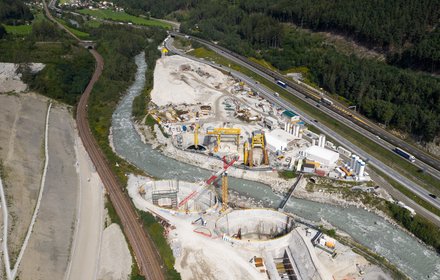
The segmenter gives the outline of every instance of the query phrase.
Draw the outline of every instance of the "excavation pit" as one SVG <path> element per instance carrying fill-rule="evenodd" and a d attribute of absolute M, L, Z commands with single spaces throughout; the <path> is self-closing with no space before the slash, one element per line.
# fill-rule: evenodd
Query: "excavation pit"
<path fill-rule="evenodd" d="M 233 211 L 219 218 L 216 223 L 216 228 L 219 232 L 223 233 L 226 238 L 230 238 L 236 240 L 240 240 L 248 242 L 257 241 L 268 241 L 281 238 L 285 236 L 291 232 L 294 226 L 294 221 L 292 217 L 277 211 L 266 209 L 249 209 L 247 210 L 239 210 Z"/>
<path fill-rule="evenodd" d="M 208 189 L 201 188 L 200 184 L 182 181 L 168 180 L 162 180 L 160 181 L 152 181 L 145 184 L 139 188 L 139 192 L 143 198 L 148 202 L 159 207 L 172 211 L 179 211 L 189 213 L 201 213 L 216 207 L 217 205 L 217 198 L 216 193 Z M 191 199 L 187 200 L 187 203 L 182 203 L 186 198 L 195 192 L 195 191 L 201 195 L 196 195 Z"/>

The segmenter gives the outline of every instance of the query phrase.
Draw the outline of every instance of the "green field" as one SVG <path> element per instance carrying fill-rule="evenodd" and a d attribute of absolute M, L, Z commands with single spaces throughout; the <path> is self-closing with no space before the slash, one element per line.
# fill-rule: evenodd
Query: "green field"
<path fill-rule="evenodd" d="M 155 26 L 160 27 L 167 29 L 171 29 L 171 25 L 157 20 L 153 20 L 140 17 L 133 16 L 128 14 L 124 12 L 118 12 L 110 10 L 97 10 L 83 9 L 78 11 L 79 13 L 96 17 L 97 18 L 110 20 L 114 21 L 125 22 L 130 22 L 137 25 L 151 26 Z"/>
<path fill-rule="evenodd" d="M 5 28 L 7 33 L 17 35 L 24 36 L 30 34 L 32 30 L 32 26 L 30 25 L 21 25 L 15 26 L 7 25 L 3 25 Z"/>
<path fill-rule="evenodd" d="M 102 23 L 98 21 L 94 20 L 90 20 L 86 22 L 85 25 L 86 27 L 93 28 L 99 28 L 97 27 L 101 26 Z"/>
<path fill-rule="evenodd" d="M 7 25 L 3 24 L 3 25 L 5 28 L 7 33 L 20 36 L 24 36 L 29 35 L 32 31 L 32 25 L 19 25 L 15 26 L 11 25 Z M 35 14 L 34 12 L 34 18 L 32 22 L 34 23 L 45 19 L 44 15 L 40 12 L 36 12 Z"/>
<path fill-rule="evenodd" d="M 66 21 L 65 21 L 62 19 L 56 18 L 56 20 L 66 27 L 69 31 L 73 33 L 73 34 L 81 39 L 88 39 L 90 35 L 90 34 L 87 33 L 76 29 L 71 27 L 67 25 Z"/>
<path fill-rule="evenodd" d="M 440 194 L 440 182 L 428 174 L 419 172 L 418 168 L 391 151 L 385 149 L 365 137 L 361 134 L 331 118 L 311 105 L 299 98 L 291 94 L 280 87 L 265 79 L 250 70 L 227 59 L 210 50 L 203 48 L 197 48 L 189 53 L 197 57 L 204 58 L 229 67 L 246 75 L 254 79 L 269 88 L 278 92 L 283 99 L 292 103 L 296 106 L 328 127 L 333 130 L 346 139 L 383 162 L 396 170 L 400 173 L 418 183 L 431 192 L 436 194 Z M 415 202 L 417 202 L 432 212 L 434 210 L 430 207 L 425 203 L 420 203 L 421 199 Z M 389 179 L 387 180 L 394 185 L 397 183 Z M 409 194 L 409 190 L 405 193 L 410 197 L 414 196 Z M 439 213 L 435 211 L 437 215 Z"/>

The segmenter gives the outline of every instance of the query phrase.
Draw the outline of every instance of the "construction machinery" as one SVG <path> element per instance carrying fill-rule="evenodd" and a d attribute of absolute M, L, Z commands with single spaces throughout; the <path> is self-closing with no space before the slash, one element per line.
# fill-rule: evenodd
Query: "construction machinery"
<path fill-rule="evenodd" d="M 180 208 L 185 205 L 191 200 L 195 200 L 202 194 L 206 191 L 207 191 L 209 186 L 220 176 L 221 176 L 226 172 L 228 168 L 234 164 L 238 159 L 239 158 L 233 158 L 231 161 L 227 162 L 226 157 L 223 157 L 223 168 L 213 175 L 200 185 L 200 187 L 196 190 L 192 192 L 186 197 L 178 204 L 178 208 Z"/>
<path fill-rule="evenodd" d="M 244 144 L 243 149 L 244 149 L 243 152 L 244 153 L 243 162 L 245 165 L 249 165 L 249 144 L 247 140 Z"/>
<path fill-rule="evenodd" d="M 224 212 L 228 207 L 228 179 L 227 172 L 224 172 L 222 176 L 222 207 L 221 212 Z"/>
<path fill-rule="evenodd" d="M 241 131 L 239 128 L 214 128 L 212 129 L 208 129 L 207 131 L 207 135 L 210 136 L 215 136 L 216 138 L 216 147 L 214 150 L 217 152 L 221 142 L 224 141 L 232 136 L 238 149 Z"/>
<path fill-rule="evenodd" d="M 244 154 L 245 158 L 244 160 L 244 164 L 250 167 L 251 167 L 255 164 L 254 161 L 255 156 L 254 155 L 254 150 L 258 148 L 261 148 L 262 152 L 262 156 L 263 158 L 261 162 L 262 164 L 267 165 L 269 164 L 269 159 L 268 154 L 265 143 L 265 137 L 263 132 L 261 131 L 254 131 L 252 136 L 250 149 L 249 150 L 249 145 L 246 141 L 244 147 Z M 256 163 L 259 164 L 261 163 Z"/>

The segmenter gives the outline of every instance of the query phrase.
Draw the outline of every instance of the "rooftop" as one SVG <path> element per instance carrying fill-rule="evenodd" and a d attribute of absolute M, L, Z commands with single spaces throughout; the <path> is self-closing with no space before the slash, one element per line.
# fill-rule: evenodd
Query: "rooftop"
<path fill-rule="evenodd" d="M 288 117 L 293 117 L 298 116 L 298 115 L 294 113 L 295 112 L 288 110 L 286 110 L 281 114 Z"/>

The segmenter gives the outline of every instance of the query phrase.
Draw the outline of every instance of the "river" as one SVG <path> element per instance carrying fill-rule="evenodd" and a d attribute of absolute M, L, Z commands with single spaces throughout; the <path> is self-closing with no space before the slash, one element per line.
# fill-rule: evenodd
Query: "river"
<path fill-rule="evenodd" d="M 414 279 L 440 279 L 440 256 L 433 251 L 428 249 L 406 233 L 375 214 L 353 207 L 346 208 L 299 199 L 291 198 L 287 204 L 285 210 L 305 219 L 317 222 L 322 218 L 341 230 L 349 234 L 358 242 L 380 255 L 385 257 L 407 275 Z M 131 120 L 132 104 L 135 97 L 140 94 L 145 84 L 145 72 L 147 67 L 143 53 L 134 58 L 138 67 L 135 80 L 125 96 L 120 102 L 113 115 L 112 121 L 113 143 L 115 149 L 118 154 L 152 176 L 163 179 L 175 179 L 191 181 L 197 181 L 209 177 L 211 172 L 188 164 L 177 161 L 164 155 L 148 144 L 144 144 L 135 129 Z M 273 192 L 267 185 L 242 179 L 230 178 L 229 187 L 241 195 L 253 198 L 257 201 L 262 201 L 265 207 L 277 207 L 281 201 L 281 197 Z"/>

